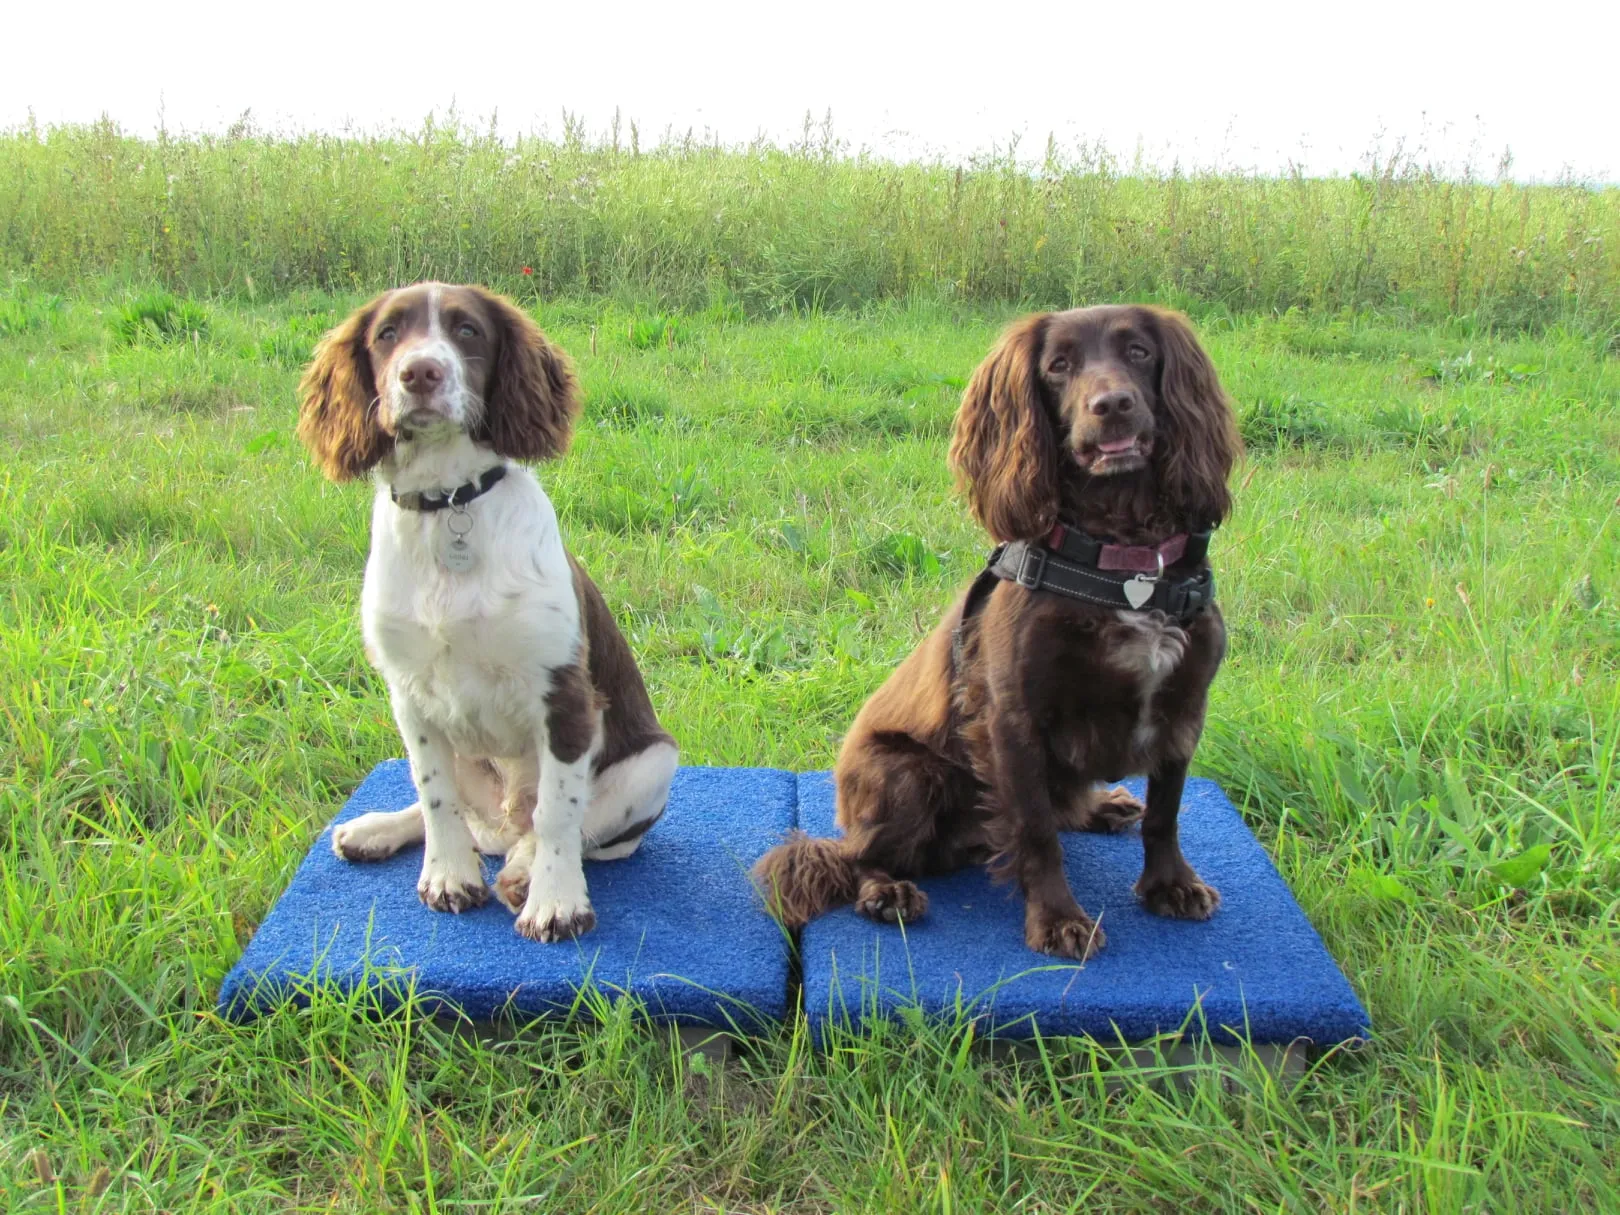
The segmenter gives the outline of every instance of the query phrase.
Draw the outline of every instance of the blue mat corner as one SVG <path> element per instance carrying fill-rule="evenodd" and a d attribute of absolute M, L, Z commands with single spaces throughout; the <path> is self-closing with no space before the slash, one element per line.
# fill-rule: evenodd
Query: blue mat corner
<path fill-rule="evenodd" d="M 1131 891 L 1141 868 L 1141 834 L 1136 829 L 1116 836 L 1076 833 L 1063 835 L 1066 872 L 1079 901 L 1107 932 L 1106 948 L 1082 966 L 1031 951 L 1023 944 L 1023 902 L 1015 887 L 994 886 L 982 866 L 919 883 L 931 897 L 928 916 L 904 929 L 874 923 L 843 907 L 807 925 L 801 940 L 804 1005 L 818 1042 L 830 1023 L 858 1027 L 869 1017 L 893 1017 L 907 1007 L 950 1018 L 962 1007 L 1002 1037 L 1088 1035 L 1104 1043 L 1135 1042 L 1182 1029 L 1215 1042 L 1289 1043 L 1303 1038 L 1320 1047 L 1368 1036 L 1368 1015 L 1264 850 L 1220 788 L 1211 780 L 1193 779 L 1187 783 L 1180 822 L 1183 851 L 1194 868 L 1223 895 L 1222 906 L 1208 922 L 1163 919 L 1140 908 Z M 812 836 L 834 835 L 834 791 L 829 773 L 800 776 L 798 825 Z M 1141 797 L 1144 783 L 1130 780 L 1126 785 Z"/>
<path fill-rule="evenodd" d="M 392 983 L 409 980 L 421 995 L 482 1021 L 499 1015 L 542 1016 L 568 1010 L 587 981 L 612 998 L 625 993 L 642 1001 L 651 1020 L 668 1023 L 756 1028 L 786 1015 L 789 945 L 746 877 L 749 866 L 794 823 L 796 777 L 784 770 L 684 767 L 676 775 L 667 811 L 632 857 L 585 866 L 598 926 L 575 941 L 546 945 L 518 937 L 512 913 L 494 901 L 462 915 L 429 911 L 417 898 L 420 846 L 378 863 L 350 864 L 330 851 L 331 826 L 369 810 L 399 809 L 416 799 L 405 760 L 393 760 L 376 767 L 319 837 L 221 987 L 218 1006 L 229 1018 L 246 1020 L 281 1003 L 307 1003 L 312 978 L 350 990 L 362 983 L 380 986 L 386 1000 Z M 501 862 L 486 858 L 486 875 L 492 882 Z"/>

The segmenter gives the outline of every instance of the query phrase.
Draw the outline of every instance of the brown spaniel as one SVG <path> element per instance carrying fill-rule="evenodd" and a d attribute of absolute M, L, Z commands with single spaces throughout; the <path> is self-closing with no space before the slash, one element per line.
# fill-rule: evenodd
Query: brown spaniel
<path fill-rule="evenodd" d="M 1135 892 L 1151 911 L 1175 917 L 1207 919 L 1220 903 L 1179 851 L 1177 819 L 1184 782 L 1204 721 L 1208 689 L 1225 652 L 1225 631 L 1205 553 L 1210 532 L 1229 511 L 1228 475 L 1241 449 L 1234 418 L 1213 366 L 1182 315 L 1157 308 L 1108 306 L 1031 316 L 1012 325 L 971 379 L 956 419 L 950 458 L 977 518 L 1000 544 L 989 566 L 859 713 L 842 747 L 836 768 L 838 839 L 792 838 L 763 857 L 754 871 L 776 916 L 791 927 L 847 901 L 875 920 L 912 920 L 925 914 L 928 900 L 911 879 L 985 862 L 1018 881 L 1026 898 L 1025 942 L 1039 952 L 1084 959 L 1103 946 L 1105 935 L 1075 900 L 1063 873 L 1060 830 L 1118 831 L 1141 817 L 1145 866 Z M 1102 783 L 1134 772 L 1148 774 L 1147 805 Z"/>

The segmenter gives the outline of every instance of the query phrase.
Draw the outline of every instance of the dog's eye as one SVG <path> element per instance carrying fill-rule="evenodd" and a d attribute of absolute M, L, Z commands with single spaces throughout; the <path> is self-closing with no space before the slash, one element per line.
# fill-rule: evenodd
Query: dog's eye
<path fill-rule="evenodd" d="M 1151 353 L 1146 346 L 1139 343 L 1131 343 L 1127 349 L 1127 355 L 1132 361 L 1139 362 L 1147 361 L 1151 357 Z"/>
<path fill-rule="evenodd" d="M 397 330 L 395 326 L 391 325 L 386 325 L 377 332 L 375 339 L 378 342 L 393 342 L 397 337 Z"/>
<path fill-rule="evenodd" d="M 1048 366 L 1048 372 L 1051 374 L 1062 374 L 1068 371 L 1070 367 L 1070 362 L 1068 358 L 1062 356 L 1058 356 L 1051 361 Z"/>
<path fill-rule="evenodd" d="M 457 329 L 457 335 L 464 338 L 474 338 L 478 336 L 478 331 L 476 327 L 469 322 L 462 322 Z"/>

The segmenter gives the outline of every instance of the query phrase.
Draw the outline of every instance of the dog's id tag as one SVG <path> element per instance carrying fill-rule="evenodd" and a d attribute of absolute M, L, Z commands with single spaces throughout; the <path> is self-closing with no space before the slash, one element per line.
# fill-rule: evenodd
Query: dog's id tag
<path fill-rule="evenodd" d="M 454 573 L 467 573 L 475 563 L 475 556 L 472 549 L 463 538 L 457 537 L 445 546 L 441 554 L 441 561 L 447 570 Z"/>
<path fill-rule="evenodd" d="M 446 526 L 450 534 L 449 542 L 441 546 L 440 557 L 441 564 L 450 572 L 459 574 L 469 572 L 476 563 L 476 555 L 466 538 L 472 527 L 473 519 L 462 509 L 454 509 L 447 519 Z"/>
<path fill-rule="evenodd" d="M 1132 609 L 1139 609 L 1152 598 L 1157 580 L 1144 574 L 1139 574 L 1123 583 L 1123 591 Z"/>

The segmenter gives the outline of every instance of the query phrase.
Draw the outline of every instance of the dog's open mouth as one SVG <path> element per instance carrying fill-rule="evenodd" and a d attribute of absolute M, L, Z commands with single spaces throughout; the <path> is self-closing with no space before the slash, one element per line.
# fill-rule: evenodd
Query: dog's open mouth
<path fill-rule="evenodd" d="M 1110 474 L 1136 470 L 1145 466 L 1152 447 L 1151 436 L 1137 435 L 1082 445 L 1074 454 L 1075 461 L 1085 470 L 1094 474 Z"/>

